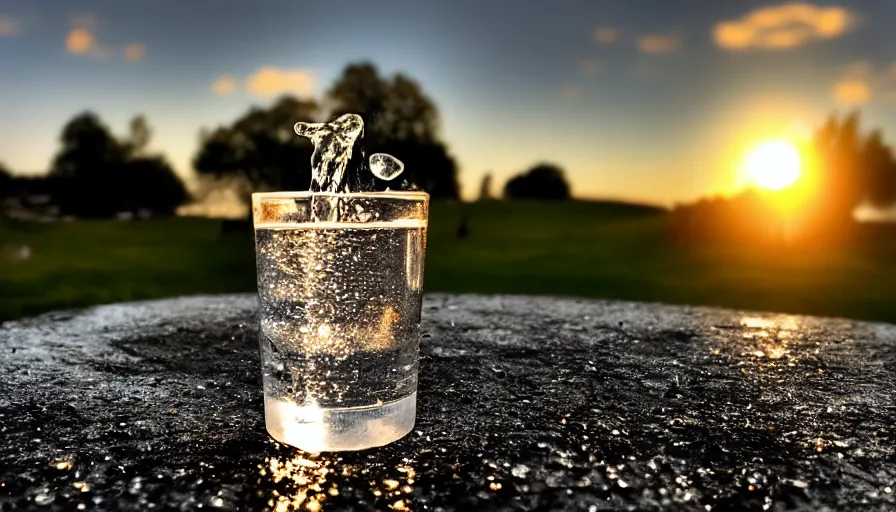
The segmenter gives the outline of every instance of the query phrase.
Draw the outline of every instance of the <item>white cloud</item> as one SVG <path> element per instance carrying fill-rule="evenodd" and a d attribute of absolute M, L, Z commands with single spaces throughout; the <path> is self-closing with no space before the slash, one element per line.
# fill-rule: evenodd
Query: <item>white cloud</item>
<path fill-rule="evenodd" d="M 282 69 L 271 66 L 264 66 L 254 73 L 246 80 L 246 90 L 249 94 L 257 96 L 271 96 L 279 94 L 289 93 L 305 97 L 313 95 L 316 78 L 314 71 L 303 69 Z"/>
<path fill-rule="evenodd" d="M 815 41 L 835 38 L 843 34 L 855 25 L 855 15 L 844 7 L 834 6 L 823 7 L 807 3 L 797 2 L 753 10 L 739 19 L 722 21 L 716 24 L 713 33 L 715 42 L 719 47 L 729 50 L 763 49 L 778 50 L 797 47 Z"/>

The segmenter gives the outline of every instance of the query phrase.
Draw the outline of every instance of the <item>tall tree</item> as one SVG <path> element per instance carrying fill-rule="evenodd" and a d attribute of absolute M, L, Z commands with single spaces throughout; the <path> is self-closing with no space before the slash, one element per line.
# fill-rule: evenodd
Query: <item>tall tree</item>
<path fill-rule="evenodd" d="M 126 161 L 126 150 L 115 138 L 105 124 L 94 113 L 86 112 L 75 117 L 65 125 L 60 136 L 61 148 L 53 160 L 50 176 L 56 184 L 55 200 L 63 213 L 91 217 L 111 216 L 125 207 L 124 195 L 128 192 L 120 186 L 123 185 L 119 175 Z"/>
<path fill-rule="evenodd" d="M 331 118 L 348 112 L 360 114 L 366 123 L 362 142 L 368 153 L 383 152 L 391 154 L 404 162 L 405 168 L 402 178 L 430 193 L 435 198 L 459 198 L 456 163 L 439 137 L 439 114 L 434 102 L 426 95 L 418 83 L 405 75 L 398 74 L 390 78 L 381 76 L 376 68 L 370 63 L 349 64 L 328 92 L 327 97 L 332 106 Z M 396 185 L 377 180 L 379 188 Z"/>
<path fill-rule="evenodd" d="M 127 211 L 149 210 L 155 215 L 170 215 L 174 213 L 177 207 L 187 202 L 189 195 L 186 188 L 166 159 L 158 155 L 135 158 L 126 163 L 127 195 Z"/>
<path fill-rule="evenodd" d="M 138 116 L 133 123 L 131 137 L 119 141 L 95 114 L 87 112 L 76 116 L 65 125 L 60 136 L 61 148 L 54 159 L 49 176 L 54 183 L 54 199 L 64 214 L 89 217 L 109 217 L 119 212 L 149 209 L 162 214 L 170 213 L 187 199 L 186 187 L 161 156 L 144 155 L 151 131 L 144 117 Z"/>
<path fill-rule="evenodd" d="M 504 190 L 504 196 L 509 199 L 533 199 L 564 200 L 570 198 L 570 188 L 565 178 L 563 171 L 558 165 L 544 163 L 536 166 L 531 169 L 512 178 L 506 184 Z"/>
<path fill-rule="evenodd" d="M 483 177 L 480 185 L 479 198 L 477 198 L 481 201 L 488 200 L 492 199 L 492 173 L 486 173 Z"/>
<path fill-rule="evenodd" d="M 135 156 L 139 156 L 143 155 L 149 143 L 152 136 L 152 130 L 148 123 L 147 119 L 142 115 L 138 115 L 131 119 L 129 126 L 129 136 L 126 145 L 131 155 Z"/>
<path fill-rule="evenodd" d="M 310 160 L 313 149 L 309 140 L 295 135 L 292 126 L 298 121 L 313 121 L 318 112 L 318 105 L 312 101 L 301 100 L 291 97 L 281 97 L 268 108 L 254 107 L 229 126 L 221 126 L 200 134 L 200 148 L 193 161 L 194 168 L 199 174 L 216 178 L 244 178 L 252 189 L 306 190 L 311 180 Z"/>
<path fill-rule="evenodd" d="M 866 139 L 864 147 L 863 161 L 867 174 L 865 186 L 866 190 L 865 199 L 873 206 L 879 208 L 887 208 L 896 203 L 896 160 L 890 147 L 885 144 L 880 130 L 874 130 Z"/>
<path fill-rule="evenodd" d="M 819 165 L 819 187 L 813 216 L 844 222 L 850 221 L 855 208 L 865 202 L 880 208 L 886 208 L 896 203 L 896 161 L 891 150 L 884 142 L 880 131 L 876 130 L 865 136 L 860 131 L 860 115 L 856 111 L 842 119 L 833 114 L 815 134 L 814 143 Z"/>
<path fill-rule="evenodd" d="M 12 187 L 13 179 L 11 174 L 2 162 L 0 162 L 0 198 L 9 197 L 12 193 Z"/>

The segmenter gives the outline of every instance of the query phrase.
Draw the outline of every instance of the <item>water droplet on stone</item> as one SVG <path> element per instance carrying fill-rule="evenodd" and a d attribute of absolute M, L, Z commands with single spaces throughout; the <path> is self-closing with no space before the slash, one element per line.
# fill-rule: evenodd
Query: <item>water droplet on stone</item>
<path fill-rule="evenodd" d="M 45 488 L 41 490 L 41 492 L 34 497 L 34 502 L 38 505 L 44 506 L 50 504 L 54 501 L 55 497 L 49 493 L 49 490 Z"/>
<path fill-rule="evenodd" d="M 528 473 L 529 473 L 530 469 L 527 465 L 519 464 L 512 468 L 511 472 L 514 477 L 521 478 L 525 478 Z"/>

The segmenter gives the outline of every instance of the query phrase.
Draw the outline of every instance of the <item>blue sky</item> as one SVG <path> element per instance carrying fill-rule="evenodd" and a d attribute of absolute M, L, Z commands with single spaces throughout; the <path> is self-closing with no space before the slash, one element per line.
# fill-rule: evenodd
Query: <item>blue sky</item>
<path fill-rule="evenodd" d="M 556 1 L 297 1 L 231 2 L 198 0 L 145 2 L 7 0 L 0 5 L 0 159 L 17 173 L 44 172 L 57 148 L 58 131 L 69 118 L 87 108 L 96 112 L 118 133 L 123 133 L 130 116 L 145 113 L 155 130 L 153 148 L 166 154 L 181 174 L 189 176 L 199 128 L 232 121 L 251 105 L 269 103 L 280 91 L 319 97 L 349 61 L 371 60 L 385 73 L 402 71 L 417 79 L 441 109 L 443 136 L 458 161 L 465 195 L 475 194 L 482 175 L 491 170 L 497 183 L 539 161 L 552 161 L 565 168 L 577 196 L 639 199 L 667 204 L 736 188 L 738 163 L 749 147 L 764 140 L 799 135 L 818 125 L 831 110 L 862 106 L 866 126 L 881 126 L 891 142 L 896 142 L 896 32 L 889 26 L 896 17 L 896 2 L 877 0 L 810 3 L 700 0 Z"/>

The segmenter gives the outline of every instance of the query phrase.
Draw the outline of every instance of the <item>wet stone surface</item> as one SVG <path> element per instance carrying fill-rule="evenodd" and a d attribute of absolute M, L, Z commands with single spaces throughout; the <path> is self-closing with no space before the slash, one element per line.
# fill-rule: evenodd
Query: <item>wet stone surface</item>
<path fill-rule="evenodd" d="M 431 295 L 427 297 L 417 424 L 411 435 L 385 448 L 346 454 L 304 454 L 271 441 L 265 433 L 252 295 L 187 298 L 99 307 L 81 312 L 50 314 L 0 327 L 0 510 L 37 508 L 127 510 L 195 509 L 592 510 L 894 510 L 896 486 L 896 327 L 835 320 L 627 303 L 538 298 Z"/>

